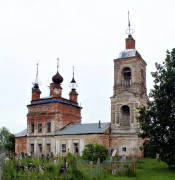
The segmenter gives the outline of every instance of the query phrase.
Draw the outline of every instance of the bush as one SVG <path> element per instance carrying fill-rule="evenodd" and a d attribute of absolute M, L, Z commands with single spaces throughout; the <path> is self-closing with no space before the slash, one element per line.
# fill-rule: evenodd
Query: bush
<path fill-rule="evenodd" d="M 66 158 L 67 168 L 66 172 L 63 176 L 65 179 L 70 180 L 68 179 L 73 180 L 81 180 L 85 179 L 85 177 L 82 172 L 78 169 L 77 165 L 77 161 L 74 155 L 70 153 L 67 153 Z"/>
<path fill-rule="evenodd" d="M 97 144 L 87 144 L 84 149 L 82 153 L 82 158 L 85 160 L 89 160 L 95 162 L 97 162 L 98 158 L 100 158 L 100 162 L 104 162 L 102 161 L 106 160 L 107 156 L 107 150 L 104 146 Z"/>

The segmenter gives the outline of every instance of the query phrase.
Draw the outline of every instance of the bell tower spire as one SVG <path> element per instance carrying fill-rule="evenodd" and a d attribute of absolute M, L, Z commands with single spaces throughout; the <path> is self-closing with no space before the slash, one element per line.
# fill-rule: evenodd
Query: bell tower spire
<path fill-rule="evenodd" d="M 126 30 L 126 34 L 128 34 L 128 36 L 125 41 L 126 43 L 126 49 L 135 49 L 135 41 L 133 37 L 132 38 L 132 33 L 133 35 L 134 31 L 131 27 L 129 15 L 129 10 L 128 13 L 128 28 Z"/>

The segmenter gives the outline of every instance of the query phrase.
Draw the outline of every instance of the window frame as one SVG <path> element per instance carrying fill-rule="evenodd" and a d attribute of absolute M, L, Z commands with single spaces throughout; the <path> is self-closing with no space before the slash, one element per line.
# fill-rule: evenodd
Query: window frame
<path fill-rule="evenodd" d="M 47 142 L 46 147 L 47 154 L 50 154 L 51 152 L 51 145 L 52 144 L 48 143 Z"/>
<path fill-rule="evenodd" d="M 122 151 L 125 152 L 127 152 L 127 148 L 126 147 L 122 147 Z"/>
<path fill-rule="evenodd" d="M 61 146 L 61 152 L 62 154 L 66 154 L 67 148 L 66 150 L 66 143 L 62 143 Z M 63 147 L 64 145 L 65 147 Z"/>
<path fill-rule="evenodd" d="M 35 151 L 34 147 L 34 143 L 31 143 L 30 146 L 30 151 L 31 155 L 34 154 L 34 149 Z"/>
<path fill-rule="evenodd" d="M 42 122 L 38 122 L 38 133 L 42 133 Z"/>
<path fill-rule="evenodd" d="M 34 133 L 35 129 L 35 125 L 34 122 L 31 122 L 30 127 L 30 133 Z"/>
<path fill-rule="evenodd" d="M 49 133 L 51 132 L 51 122 L 49 122 L 51 121 L 47 122 L 46 127 L 46 132 Z"/>
<path fill-rule="evenodd" d="M 129 106 L 128 105 L 125 105 L 121 106 L 121 111 L 120 109 L 121 113 L 122 117 L 121 116 L 120 125 L 123 126 L 130 126 L 131 124 L 131 112 L 129 111 L 131 111 Z"/>
<path fill-rule="evenodd" d="M 132 72 L 130 67 L 125 67 L 124 69 L 123 67 L 122 74 L 122 82 L 124 83 L 121 83 L 125 86 L 131 86 L 132 82 Z"/>
<path fill-rule="evenodd" d="M 79 152 L 79 143 L 73 143 L 74 147 L 74 154 L 78 154 Z"/>
<path fill-rule="evenodd" d="M 43 148 L 42 149 L 42 144 L 39 143 L 38 146 L 38 154 L 42 154 Z"/>

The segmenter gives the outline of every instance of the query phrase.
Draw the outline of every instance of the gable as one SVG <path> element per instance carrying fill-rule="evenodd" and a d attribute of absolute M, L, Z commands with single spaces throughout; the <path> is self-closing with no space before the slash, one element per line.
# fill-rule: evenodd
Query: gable
<path fill-rule="evenodd" d="M 118 98 L 123 98 L 126 97 L 124 98 L 129 97 L 135 97 L 135 93 L 130 92 L 130 91 L 125 90 L 121 92 L 115 97 Z"/>

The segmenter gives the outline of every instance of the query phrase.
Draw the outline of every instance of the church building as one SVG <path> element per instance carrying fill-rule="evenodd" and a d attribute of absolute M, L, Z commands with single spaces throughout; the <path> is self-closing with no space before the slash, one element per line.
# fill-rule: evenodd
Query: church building
<path fill-rule="evenodd" d="M 76 82 L 74 76 L 74 72 L 71 82 L 71 90 L 69 94 L 69 99 L 62 98 L 62 90 L 61 83 L 63 82 L 63 78 L 60 74 L 57 67 L 57 73 L 52 77 L 52 81 L 50 85 L 50 96 L 44 98 L 40 97 L 41 93 L 37 79 L 32 89 L 32 94 L 31 103 L 27 106 L 28 110 L 27 119 L 27 129 L 23 131 L 15 136 L 15 152 L 18 154 L 22 152 L 24 153 L 38 155 L 46 155 L 52 153 L 56 156 L 62 156 L 69 152 L 81 155 L 85 145 L 89 143 L 96 143 L 104 145 L 110 152 L 115 152 L 116 155 L 136 156 L 141 157 L 142 153 L 140 149 L 143 145 L 144 140 L 139 137 L 140 127 L 137 121 L 138 111 L 138 107 L 147 107 L 146 80 L 146 63 L 135 47 L 135 41 L 131 34 L 130 24 L 128 36 L 125 41 L 126 45 L 125 50 L 120 53 L 118 58 L 114 60 L 114 78 L 113 95 L 111 98 L 111 120 L 105 123 L 97 122 L 85 124 L 82 124 L 81 110 L 82 108 L 78 103 L 78 94 L 76 91 Z"/>

